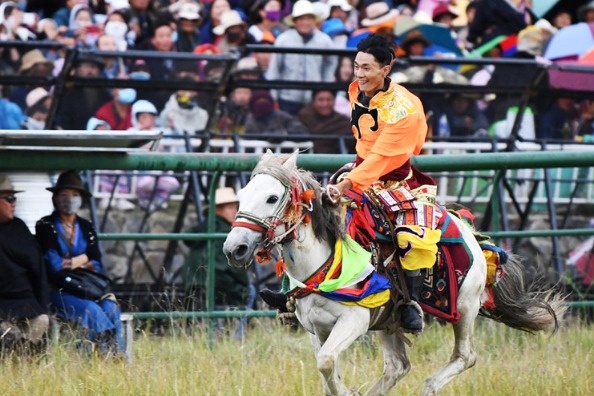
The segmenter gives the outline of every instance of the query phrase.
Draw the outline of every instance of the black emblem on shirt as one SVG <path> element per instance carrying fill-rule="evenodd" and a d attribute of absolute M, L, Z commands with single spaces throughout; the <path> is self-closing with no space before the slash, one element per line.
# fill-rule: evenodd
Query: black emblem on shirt
<path fill-rule="evenodd" d="M 356 102 L 352 111 L 351 122 L 351 126 L 357 127 L 358 135 L 359 140 L 362 136 L 359 123 L 360 118 L 364 115 L 368 114 L 372 117 L 374 121 L 374 125 L 369 129 L 374 132 L 378 131 L 379 126 L 378 119 L 378 109 L 369 109 L 365 107 L 361 106 Z"/>

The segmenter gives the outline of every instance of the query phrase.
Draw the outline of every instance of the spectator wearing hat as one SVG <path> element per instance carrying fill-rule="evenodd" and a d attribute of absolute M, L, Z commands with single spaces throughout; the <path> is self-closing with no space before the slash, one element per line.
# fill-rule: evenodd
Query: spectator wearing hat
<path fill-rule="evenodd" d="M 17 201 L 17 194 L 21 192 L 15 190 L 7 175 L 0 175 L 0 274 L 0 332 L 2 336 L 0 342 L 0 355 L 8 355 L 16 348 L 21 347 L 25 351 L 44 352 L 46 335 L 49 328 L 48 303 L 48 286 L 45 267 L 39 247 L 35 239 L 24 222 L 15 216 L 15 209 Z"/>
<path fill-rule="evenodd" d="M 82 268 L 108 275 L 99 247 L 97 234 L 92 223 L 77 214 L 82 205 L 84 199 L 89 199 L 92 195 L 84 186 L 78 173 L 74 171 L 67 171 L 60 174 L 56 185 L 46 189 L 52 192 L 52 202 L 55 209 L 53 213 L 40 219 L 35 226 L 37 240 L 40 244 L 51 284 L 50 295 L 51 306 L 58 316 L 67 321 L 73 322 L 87 330 L 89 340 L 98 346 L 98 350 L 106 356 L 121 355 L 124 350 L 119 306 L 113 293 L 107 294 L 97 301 L 68 293 L 59 287 L 57 276 L 61 270 Z"/>
<path fill-rule="evenodd" d="M 257 41 L 247 31 L 248 27 L 238 11 L 234 10 L 225 11 L 221 16 L 221 23 L 217 26 L 213 28 L 213 32 L 221 38 L 216 45 L 221 54 L 227 54 L 240 47 L 247 44 L 253 44 Z"/>
<path fill-rule="evenodd" d="M 271 58 L 270 64 L 267 71 L 267 79 L 272 80 L 304 81 L 311 82 L 333 82 L 337 61 L 336 56 L 324 55 L 313 55 L 302 53 L 274 53 Z M 274 46 L 280 48 L 286 47 L 328 49 L 333 48 L 333 43 L 330 37 L 316 28 L 316 16 L 312 4 L 306 0 L 299 0 L 294 4 L 291 15 L 285 21 L 294 28 L 288 30 L 277 37 Z M 306 90 L 280 89 L 273 93 L 277 99 L 281 109 L 295 116 L 303 106 L 311 101 L 311 91 Z"/>
<path fill-rule="evenodd" d="M 227 260 L 223 253 L 223 240 L 215 240 L 211 249 L 215 252 L 215 306 L 218 310 L 230 307 L 245 308 L 250 299 L 251 289 L 248 274 L 244 269 L 232 268 L 227 264 Z M 183 269 L 183 275 L 188 303 L 188 309 L 194 311 L 206 309 L 206 298 L 208 263 L 208 256 L 207 241 L 185 241 L 186 245 L 191 249 Z M 217 189 L 215 195 L 215 227 L 214 232 L 221 233 L 226 233 L 230 231 L 238 209 L 239 202 L 233 189 L 229 187 Z M 192 234 L 209 232 L 206 221 L 191 229 Z M 205 212 L 210 208 L 206 205 Z"/>
<path fill-rule="evenodd" d="M 327 4 L 330 7 L 328 20 L 329 19 L 337 18 L 340 19 L 345 27 L 348 31 L 352 31 L 358 28 L 358 12 L 354 10 L 352 5 L 346 0 L 328 0 Z"/>
<path fill-rule="evenodd" d="M 340 153 L 341 142 L 340 141 L 340 136 L 347 137 L 352 137 L 352 133 L 350 123 L 350 118 L 344 115 L 338 113 L 334 110 L 336 98 L 336 92 L 331 90 L 321 89 L 314 91 L 312 95 L 312 103 L 302 108 L 298 114 L 298 118 L 305 126 L 311 134 L 322 136 L 329 135 L 336 137 L 325 139 L 314 138 L 314 152 L 317 154 L 335 154 Z M 346 151 L 346 145 L 343 146 Z"/>
<path fill-rule="evenodd" d="M 44 88 L 38 87 L 29 92 L 26 98 L 26 109 L 25 111 L 26 119 L 24 123 L 24 128 L 31 130 L 41 130 L 45 129 L 45 125 L 52 99 L 51 94 L 46 90 Z"/>
<path fill-rule="evenodd" d="M 93 116 L 101 106 L 110 100 L 110 95 L 106 90 L 90 87 L 70 87 L 66 89 L 59 108 L 56 115 L 58 124 L 67 130 L 80 130 L 84 129 L 89 118 Z M 94 54 L 83 52 L 79 52 L 73 63 L 74 70 L 73 75 L 80 78 L 99 78 L 104 67 L 104 63 L 102 59 Z M 47 127 L 51 129 L 52 125 Z"/>
<path fill-rule="evenodd" d="M 207 9 L 207 15 L 205 20 L 200 28 L 200 31 L 202 42 L 208 44 L 218 44 L 219 37 L 213 31 L 213 29 L 221 24 L 221 20 L 222 14 L 232 9 L 229 0 L 214 0 Z"/>
<path fill-rule="evenodd" d="M 448 28 L 453 29 L 454 25 L 453 26 L 453 21 L 458 17 L 458 13 L 456 9 L 449 5 L 450 4 L 441 3 L 434 8 L 432 14 L 432 18 L 433 22 L 448 26 Z"/>
<path fill-rule="evenodd" d="M 286 30 L 286 26 L 282 24 L 281 20 L 282 16 L 282 2 L 278 0 L 258 0 L 253 7 L 254 11 L 250 16 L 254 23 L 248 28 L 248 33 L 251 34 L 258 43 L 263 42 L 273 43 L 280 34 Z"/>
<path fill-rule="evenodd" d="M 178 37 L 176 43 L 177 52 L 192 52 L 198 45 L 202 44 L 199 27 L 200 19 L 200 7 L 197 3 L 189 2 L 187 3 L 181 3 L 177 15 L 177 27 Z"/>
<path fill-rule="evenodd" d="M 21 76 L 46 78 L 50 77 L 54 68 L 54 62 L 46 58 L 40 50 L 34 49 L 24 54 L 21 61 L 21 65 L 18 71 Z M 10 95 L 11 101 L 17 104 L 24 110 L 27 108 L 25 101 L 27 94 L 36 86 L 17 86 L 12 91 Z"/>
<path fill-rule="evenodd" d="M 406 56 L 423 56 L 426 49 L 432 45 L 431 41 L 426 38 L 423 34 L 418 31 L 414 31 L 409 32 L 401 43 L 399 48 L 404 52 Z"/>
<path fill-rule="evenodd" d="M 391 8 L 385 1 L 377 1 L 368 4 L 365 8 L 365 18 L 362 19 L 360 24 L 361 28 L 354 31 L 351 35 L 351 38 L 346 45 L 351 48 L 355 48 L 360 41 L 372 33 L 375 33 L 387 38 L 391 42 L 394 38 L 393 32 L 396 20 L 399 16 L 399 11 Z"/>
<path fill-rule="evenodd" d="M 270 136 L 269 140 L 275 142 L 281 141 L 293 134 L 305 134 L 308 132 L 306 127 L 300 122 L 298 118 L 285 111 L 275 109 L 275 102 L 268 90 L 257 90 L 253 91 L 249 103 L 249 113 L 246 120 L 245 131 L 246 134 L 261 134 Z"/>

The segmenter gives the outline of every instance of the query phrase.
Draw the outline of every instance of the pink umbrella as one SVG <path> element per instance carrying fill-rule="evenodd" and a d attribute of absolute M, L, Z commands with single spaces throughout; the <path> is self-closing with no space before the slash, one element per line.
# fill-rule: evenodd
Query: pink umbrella
<path fill-rule="evenodd" d="M 584 72 L 580 72 L 573 70 L 569 70 L 553 69 L 549 70 L 549 82 L 552 87 L 556 88 L 586 91 L 590 91 L 594 90 L 594 48 L 592 48 L 585 53 L 577 60 L 564 60 L 556 61 L 555 64 L 561 67 L 568 66 L 578 68 L 585 71 Z"/>

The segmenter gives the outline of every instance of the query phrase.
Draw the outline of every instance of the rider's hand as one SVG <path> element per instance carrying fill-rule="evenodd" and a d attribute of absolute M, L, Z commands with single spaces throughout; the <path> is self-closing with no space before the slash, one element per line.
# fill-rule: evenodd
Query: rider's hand
<path fill-rule="evenodd" d="M 326 192 L 329 199 L 333 204 L 338 204 L 344 192 L 352 188 L 352 182 L 348 179 L 344 179 L 336 185 L 330 185 L 326 188 Z"/>

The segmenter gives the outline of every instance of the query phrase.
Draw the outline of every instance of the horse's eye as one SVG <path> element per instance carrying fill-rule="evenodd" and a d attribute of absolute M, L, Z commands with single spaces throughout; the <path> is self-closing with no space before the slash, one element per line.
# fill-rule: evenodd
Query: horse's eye
<path fill-rule="evenodd" d="M 273 195 L 269 197 L 266 202 L 268 204 L 273 204 L 277 202 L 279 198 L 277 197 L 279 196 Z"/>

